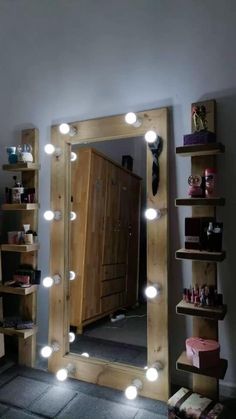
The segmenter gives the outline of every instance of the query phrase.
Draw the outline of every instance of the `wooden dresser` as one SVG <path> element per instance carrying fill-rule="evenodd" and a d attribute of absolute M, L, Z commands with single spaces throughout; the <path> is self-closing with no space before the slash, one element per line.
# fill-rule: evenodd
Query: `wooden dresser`
<path fill-rule="evenodd" d="M 76 273 L 76 279 L 70 283 L 70 324 L 77 327 L 77 331 L 81 333 L 84 326 L 115 311 L 122 307 L 134 305 L 137 300 L 139 252 L 140 204 L 141 178 L 118 165 L 102 154 L 91 148 L 79 149 L 77 160 L 72 165 L 72 209 L 78 216 L 71 224 L 70 269 Z"/>

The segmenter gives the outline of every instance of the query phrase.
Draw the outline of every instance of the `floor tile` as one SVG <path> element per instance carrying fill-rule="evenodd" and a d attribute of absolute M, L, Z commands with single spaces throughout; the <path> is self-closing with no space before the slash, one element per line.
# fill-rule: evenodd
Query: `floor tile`
<path fill-rule="evenodd" d="M 27 378 L 18 376 L 9 382 L 4 386 L 0 390 L 0 402 L 3 402 L 7 404 L 12 405 L 19 407 L 27 408 L 30 404 L 44 392 L 49 389 L 48 385 L 39 381 L 34 380 Z"/>
<path fill-rule="evenodd" d="M 63 388 L 54 386 L 48 390 L 45 394 L 30 405 L 29 409 L 33 412 L 52 418 L 58 414 L 76 395 L 77 393 L 73 391 Z"/>

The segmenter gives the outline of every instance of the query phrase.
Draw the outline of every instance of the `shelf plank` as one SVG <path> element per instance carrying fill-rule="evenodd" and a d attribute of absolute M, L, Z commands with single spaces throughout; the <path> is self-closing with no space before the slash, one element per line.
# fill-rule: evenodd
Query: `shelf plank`
<path fill-rule="evenodd" d="M 177 250 L 175 254 L 176 259 L 191 260 L 201 261 L 203 262 L 207 261 L 212 262 L 220 262 L 224 260 L 226 256 L 226 255 L 225 251 L 217 252 L 202 251 L 182 248 L 182 249 Z"/>
<path fill-rule="evenodd" d="M 9 286 L 1 285 L 0 286 L 0 293 L 14 294 L 19 295 L 28 295 L 33 293 L 37 291 L 38 288 L 37 285 L 31 285 L 31 286 L 26 288 Z"/>
<path fill-rule="evenodd" d="M 225 198 L 221 197 L 214 197 L 210 198 L 177 198 L 175 201 L 175 205 L 176 207 L 181 206 L 224 206 L 225 204 Z"/>
<path fill-rule="evenodd" d="M 23 252 L 29 252 L 36 251 L 39 249 L 39 245 L 38 243 L 34 243 L 34 244 L 27 245 L 27 244 L 20 245 L 12 244 L 2 244 L 1 246 L 1 250 L 3 251 L 18 252 L 22 253 Z"/>
<path fill-rule="evenodd" d="M 211 143 L 209 144 L 204 144 L 188 145 L 184 146 L 176 147 L 176 154 L 184 157 L 187 156 L 200 156 L 215 155 L 219 154 L 224 153 L 225 149 L 225 146 L 221 143 Z"/>
<path fill-rule="evenodd" d="M 19 204 L 3 204 L 1 207 L 1 209 L 5 211 L 16 210 L 35 210 L 39 209 L 39 204 L 37 203 L 23 203 Z"/>
<path fill-rule="evenodd" d="M 223 320 L 227 312 L 227 306 L 223 305 L 219 307 L 205 307 L 195 306 L 194 304 L 185 302 L 183 299 L 176 307 L 176 313 L 178 314 L 194 316 L 208 319 L 217 320 Z"/>
<path fill-rule="evenodd" d="M 21 338 L 25 339 L 36 334 L 37 332 L 37 326 L 35 326 L 31 329 L 26 329 L 18 330 L 14 328 L 8 328 L 0 327 L 0 333 L 2 333 L 6 335 L 13 336 L 17 336 Z"/>
<path fill-rule="evenodd" d="M 37 163 L 18 163 L 14 164 L 5 164 L 2 166 L 3 170 L 10 171 L 27 171 L 38 170 L 40 169 L 40 165 Z"/>
<path fill-rule="evenodd" d="M 193 373 L 207 376 L 212 377 L 219 379 L 223 379 L 225 375 L 227 368 L 228 364 L 227 360 L 223 359 L 220 359 L 219 365 L 206 369 L 199 369 L 192 365 L 192 361 L 187 356 L 185 351 L 184 351 L 177 360 L 176 365 L 177 370 L 180 370 Z"/>

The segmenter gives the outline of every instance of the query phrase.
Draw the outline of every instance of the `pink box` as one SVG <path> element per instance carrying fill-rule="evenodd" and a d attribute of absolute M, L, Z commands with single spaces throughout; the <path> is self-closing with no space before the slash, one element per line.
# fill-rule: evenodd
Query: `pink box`
<path fill-rule="evenodd" d="M 214 340 L 210 340 L 204 339 L 197 337 L 191 337 L 186 340 L 186 345 L 187 357 L 192 359 L 193 365 L 197 368 L 202 369 L 206 369 L 218 365 L 220 360 L 220 346 L 218 342 Z"/>

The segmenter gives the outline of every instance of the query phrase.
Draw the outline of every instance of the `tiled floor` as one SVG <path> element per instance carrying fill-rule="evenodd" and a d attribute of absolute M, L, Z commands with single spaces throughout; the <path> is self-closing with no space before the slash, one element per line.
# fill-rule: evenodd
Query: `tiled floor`
<path fill-rule="evenodd" d="M 165 403 L 160 402 L 140 397 L 134 401 L 127 401 L 122 392 L 88 383 L 70 379 L 63 383 L 59 383 L 54 376 L 43 371 L 21 367 L 12 366 L 0 374 L 0 417 L 6 419 L 33 419 L 42 418 L 77 419 L 166 419 L 166 407 Z"/>

